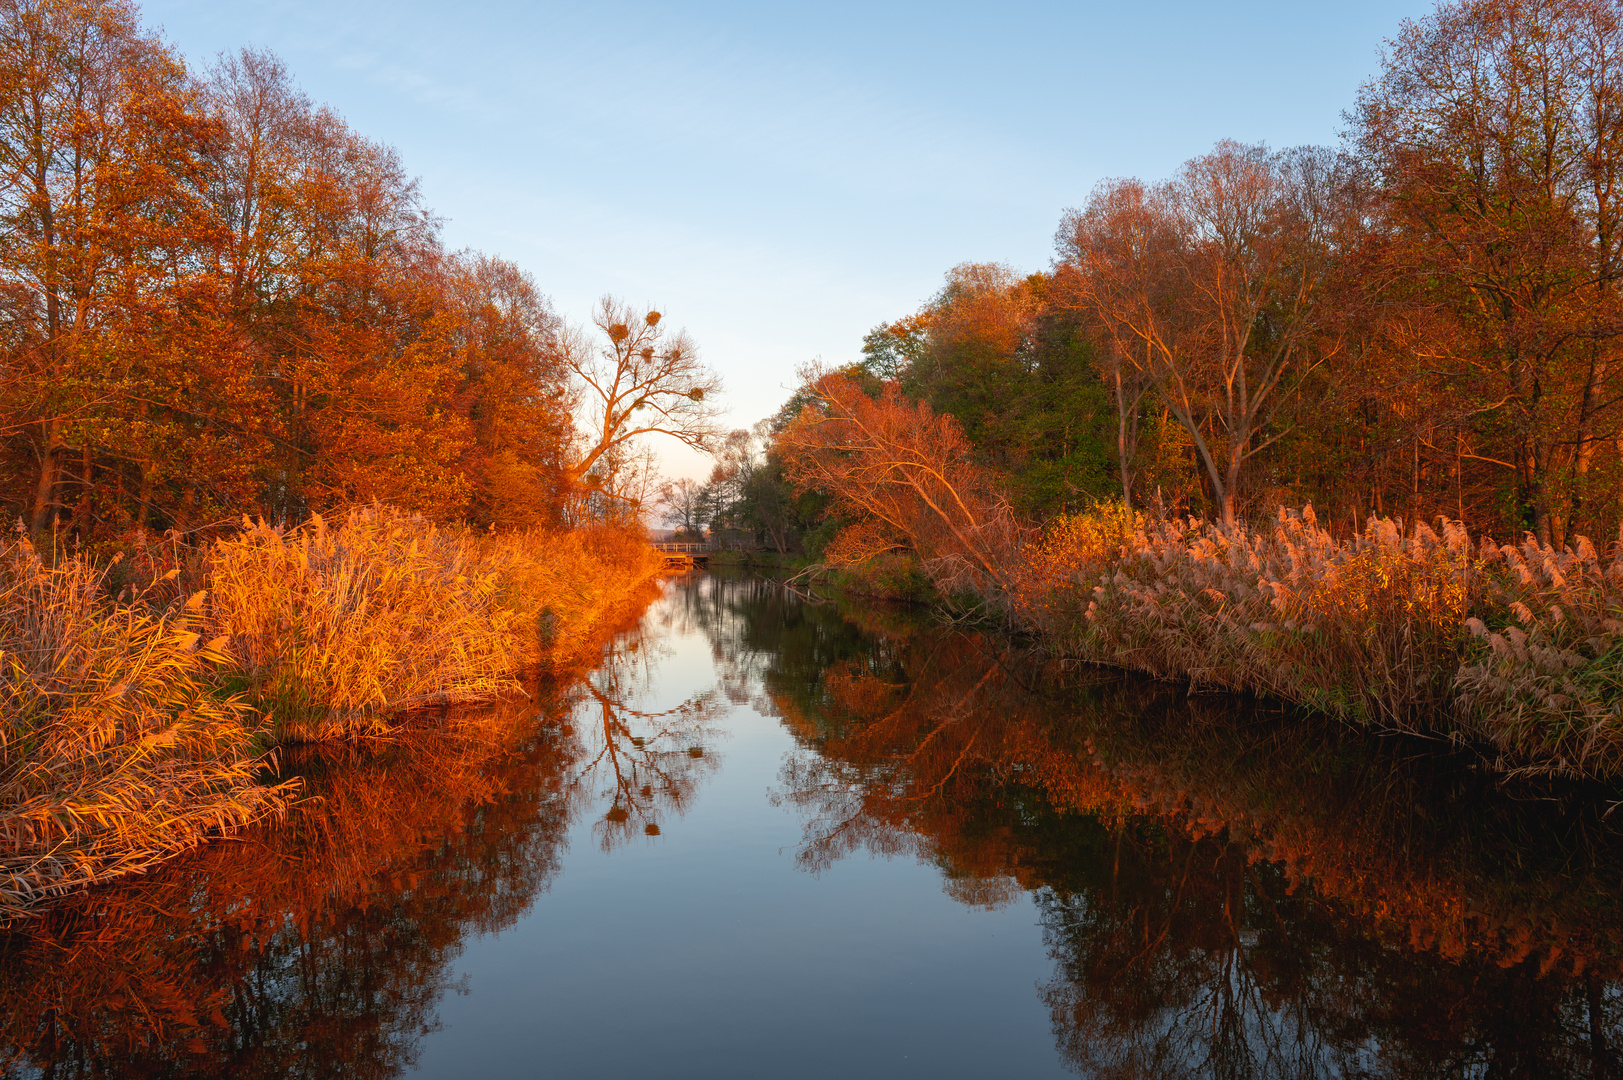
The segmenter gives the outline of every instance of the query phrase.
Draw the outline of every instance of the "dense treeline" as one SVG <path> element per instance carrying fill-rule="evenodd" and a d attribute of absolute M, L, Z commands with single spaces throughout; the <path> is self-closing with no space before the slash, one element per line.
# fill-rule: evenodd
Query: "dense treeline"
<path fill-rule="evenodd" d="M 1223 141 L 1164 181 L 1107 180 L 1059 223 L 1052 266 L 1025 278 L 1000 265 L 962 264 L 921 310 L 873 330 L 848 378 L 893 384 L 901 395 L 954 417 L 981 464 L 1002 473 L 1015 508 L 1035 521 L 1110 497 L 1235 522 L 1310 502 L 1340 536 L 1357 532 L 1371 515 L 1413 523 L 1446 515 L 1508 538 L 1529 530 L 1546 544 L 1613 535 L 1623 511 L 1619 277 L 1623 240 L 1617 184 L 1623 177 L 1623 7 L 1608 0 L 1464 0 L 1402 27 L 1349 113 L 1342 147 L 1280 150 Z"/>
<path fill-rule="evenodd" d="M 826 568 L 871 593 L 932 599 L 1037 633 L 1053 652 L 1195 685 L 1264 695 L 1375 728 L 1418 731 L 1476 746 L 1495 771 L 1614 779 L 1623 773 L 1623 545 L 1609 545 L 1623 515 L 1623 399 L 1617 183 L 1623 176 L 1623 3 L 1459 0 L 1402 29 L 1350 113 L 1343 147 L 1279 150 L 1224 140 L 1162 181 L 1108 180 L 1061 219 L 1051 268 L 1023 279 L 1002 266 L 962 264 L 922 310 L 869 333 L 860 364 L 814 369 L 770 428 L 766 454 L 805 510 L 798 541 Z"/>
<path fill-rule="evenodd" d="M 701 443 L 708 437 L 714 382 L 683 335 L 665 336 L 658 312 L 634 314 L 607 300 L 597 320 L 609 343 L 598 356 L 564 325 L 529 275 L 497 257 L 443 249 L 438 221 L 394 150 L 356 133 L 332 110 L 309 101 L 274 56 L 246 49 L 198 73 L 145 29 L 129 0 L 7 0 L 0 14 L 0 509 L 38 529 L 57 523 L 91 537 L 139 526 L 192 529 L 250 512 L 289 522 L 332 508 L 375 500 L 474 524 L 559 524 L 580 518 L 603 493 L 637 498 L 640 476 L 630 412 L 674 397 L 675 435 Z"/>

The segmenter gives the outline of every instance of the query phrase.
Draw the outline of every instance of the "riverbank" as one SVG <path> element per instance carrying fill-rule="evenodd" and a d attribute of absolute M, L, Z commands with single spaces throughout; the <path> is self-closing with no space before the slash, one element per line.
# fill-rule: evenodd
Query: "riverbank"
<path fill-rule="evenodd" d="M 829 1000 L 830 1073 L 874 1030 L 893 1040 L 865 1058 L 883 1069 L 919 1044 L 907 1017 L 957 1008 L 945 1030 L 968 1032 L 936 1069 L 950 1075 L 986 1036 L 977 1016 L 1020 1034 L 975 1063 L 979 1072 L 1060 1076 L 1106 1059 L 1129 1061 L 1124 1075 L 1155 1075 L 1155 1061 L 1221 1059 L 1264 1076 L 1286 1046 L 1292 1075 L 1335 1075 L 1350 1060 L 1390 1078 L 1443 1076 L 1459 1060 L 1513 1062 L 1526 1076 L 1616 1075 L 1623 934 L 1618 817 L 1568 783 L 1521 786 L 1512 797 L 1458 754 L 1414 752 L 1418 746 L 1140 678 L 1051 661 L 998 635 L 944 626 L 926 610 L 821 602 L 751 574 L 677 574 L 638 626 L 605 650 L 590 678 L 544 682 L 535 696 L 445 713 L 379 745 L 340 743 L 286 751 L 312 798 L 224 843 L 205 845 L 146 875 L 69 898 L 0 937 L 0 1041 L 18 1070 L 254 1076 L 342 1063 L 345 1074 L 483 1074 L 539 1060 L 590 1073 L 627 1014 L 661 1017 L 660 1039 L 639 1039 L 612 1074 L 658 1073 L 673 1049 L 697 1061 L 720 1039 L 764 1051 L 747 1069 L 769 1075 L 806 1027 L 795 1001 Z M 785 996 L 762 1004 L 760 942 L 799 942 L 766 958 Z M 685 947 L 670 952 L 671 921 L 680 919 Z"/>
<path fill-rule="evenodd" d="M 1372 520 L 1363 533 L 1339 542 L 1305 510 L 1256 529 L 1179 519 L 1156 520 L 1115 506 L 1055 521 L 1013 561 L 1002 603 L 1012 624 L 1035 633 L 1055 655 L 1134 670 L 1197 688 L 1235 691 L 1288 702 L 1364 727 L 1445 737 L 1480 748 L 1498 772 L 1615 780 L 1623 766 L 1623 547 L 1602 556 L 1585 538 L 1561 550 L 1527 539 L 1519 548 L 1472 537 L 1461 523 L 1443 521 L 1441 535 L 1421 523 L 1406 536 L 1392 521 Z"/>
<path fill-rule="evenodd" d="M 758 551 L 720 551 L 710 554 L 710 568 L 759 572 L 771 577 L 808 580 L 850 596 L 893 603 L 927 605 L 941 603 L 941 596 L 917 559 L 908 554 L 886 553 L 854 564 L 835 566 L 817 562 L 804 554 L 790 554 Z"/>
<path fill-rule="evenodd" d="M 519 672 L 564 668 L 594 655 L 597 627 L 620 616 L 662 566 L 640 535 L 603 527 L 558 533 L 483 534 L 437 527 L 415 516 L 377 506 L 293 529 L 252 524 L 205 547 L 134 542 L 101 563 L 82 553 L 47 562 L 24 538 L 0 547 L 0 807 L 0 918 L 23 913 L 42 899 L 154 866 L 179 851 L 283 809 L 297 794 L 297 783 L 268 780 L 278 745 L 383 736 L 423 709 L 490 699 L 518 689 Z"/>

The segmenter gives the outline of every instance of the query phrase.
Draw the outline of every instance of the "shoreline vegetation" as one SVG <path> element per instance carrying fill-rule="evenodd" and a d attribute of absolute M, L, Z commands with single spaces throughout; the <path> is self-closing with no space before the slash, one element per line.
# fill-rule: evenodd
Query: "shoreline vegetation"
<path fill-rule="evenodd" d="M 859 592 L 930 602 L 959 615 L 994 618 L 1015 631 L 1031 632 L 1055 656 L 1118 667 L 1197 688 L 1251 694 L 1306 708 L 1369 730 L 1438 738 L 1479 751 L 1490 770 L 1508 776 L 1550 776 L 1615 783 L 1623 767 L 1623 542 L 1602 553 L 1583 535 L 1560 547 L 1527 535 L 1520 546 L 1502 545 L 1445 517 L 1434 528 L 1371 516 L 1361 531 L 1341 539 L 1317 520 L 1312 507 L 1280 511 L 1268 525 L 1207 521 L 1108 502 L 1034 526 L 1019 521 L 1002 479 L 979 463 L 955 419 L 903 398 L 893 382 L 873 391 L 844 372 L 825 373 L 802 391 L 808 402 L 776 438 L 794 484 L 828 494 L 831 517 L 845 524 L 825 545 L 820 567 Z"/>
<path fill-rule="evenodd" d="M 758 431 L 760 453 L 741 453 L 694 496 L 715 533 L 750 530 L 861 590 L 918 600 L 1036 634 L 1056 656 L 1123 667 L 1196 688 L 1256 694 L 1379 732 L 1406 732 L 1475 751 L 1494 775 L 1556 777 L 1617 787 L 1623 776 L 1623 539 L 1623 364 L 1623 208 L 1610 180 L 1623 166 L 1623 123 L 1589 104 L 1623 95 L 1623 69 L 1593 63 L 1623 43 L 1623 7 L 1615 1 L 1553 5 L 1447 0 L 1399 27 L 1349 109 L 1339 145 L 1282 147 L 1222 139 L 1161 178 L 1107 178 L 1058 219 L 1049 266 L 1027 275 L 996 263 L 960 263 L 920 308 L 870 330 L 856 363 L 807 366 L 793 395 Z"/>
<path fill-rule="evenodd" d="M 1395 521 L 1372 518 L 1361 533 L 1340 541 L 1316 521 L 1311 507 L 1280 513 L 1268 527 L 1157 517 L 1109 505 L 1054 522 L 1031 543 L 1010 580 L 1004 609 L 1016 625 L 1032 631 L 1057 655 L 1125 668 L 1201 689 L 1229 690 L 1281 701 L 1376 731 L 1438 736 L 1484 751 L 1487 766 L 1499 773 L 1614 781 L 1623 771 L 1623 544 L 1602 555 L 1586 537 L 1559 549 L 1528 536 L 1518 548 L 1471 535 L 1462 523 L 1441 519 L 1438 531 L 1418 522 L 1407 535 Z"/>
<path fill-rule="evenodd" d="M 190 64 L 130 0 L 37 0 L 0 7 L 0 150 L 29 166 L 29 180 L 0 189 L 0 277 L 7 299 L 0 362 L 0 520 L 20 527 L 0 544 L 0 923 L 52 896 L 152 867 L 180 850 L 285 809 L 301 790 L 275 778 L 280 747 L 400 737 L 398 723 L 519 692 L 519 673 L 596 663 L 601 631 L 648 598 L 642 587 L 661 569 L 642 524 L 656 496 L 655 436 L 706 451 L 721 441 L 721 383 L 681 325 L 659 310 L 602 297 L 581 327 L 565 319 L 529 273 L 494 254 L 447 248 L 439 217 L 395 148 L 371 139 L 305 93 L 278 56 L 248 47 Z M 478 744 L 480 722 L 454 721 Z"/>
<path fill-rule="evenodd" d="M 7 813 L 0 845 L 0 921 L 23 914 L 43 900 L 118 876 L 144 871 L 179 851 L 284 809 L 299 795 L 299 783 L 273 777 L 279 747 L 385 737 L 431 710 L 517 694 L 522 672 L 563 671 L 594 659 L 599 627 L 614 623 L 664 567 L 637 530 L 621 526 L 500 533 L 441 527 L 404 511 L 374 505 L 288 529 L 255 522 L 200 547 L 139 541 L 100 565 L 82 552 L 48 560 L 23 536 L 0 547 L 0 680 L 4 722 L 0 767 Z"/>

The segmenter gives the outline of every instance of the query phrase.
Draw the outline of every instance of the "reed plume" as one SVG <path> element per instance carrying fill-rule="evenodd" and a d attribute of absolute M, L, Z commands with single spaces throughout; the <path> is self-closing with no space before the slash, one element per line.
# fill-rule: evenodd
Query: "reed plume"
<path fill-rule="evenodd" d="M 1470 537 L 1463 523 L 1441 519 L 1439 532 L 1420 522 L 1407 535 L 1392 521 L 1372 518 L 1361 532 L 1342 542 L 1318 524 L 1311 509 L 1286 511 L 1266 527 L 1154 518 L 1111 504 L 1057 521 L 1026 551 L 1007 602 L 1016 621 L 1042 634 L 1061 653 L 1208 688 L 1263 694 L 1373 728 L 1439 734 L 1488 749 L 1499 771 L 1607 778 L 1623 770 L 1623 548 L 1603 559 L 1586 538 L 1559 550 L 1529 538 L 1518 548 Z"/>

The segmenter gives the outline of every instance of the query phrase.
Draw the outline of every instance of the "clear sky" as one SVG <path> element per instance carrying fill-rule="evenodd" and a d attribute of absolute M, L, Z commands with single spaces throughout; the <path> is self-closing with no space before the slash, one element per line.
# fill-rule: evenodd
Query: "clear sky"
<path fill-rule="evenodd" d="M 445 223 L 448 244 L 498 253 L 530 271 L 564 316 L 581 323 L 604 292 L 657 306 L 694 335 L 706 359 L 724 375 L 733 422 L 742 427 L 776 410 L 805 360 L 852 361 L 868 328 L 917 309 L 957 262 L 1003 261 L 1025 272 L 1047 267 L 1058 216 L 1106 176 L 1159 178 L 1224 136 L 1279 145 L 1335 142 L 1360 83 L 1376 71 L 1382 42 L 1433 5 L 1395 0 L 1328 2 L 730 4 L 726 3 L 426 3 L 400 0 L 148 0 L 144 14 L 196 67 L 246 44 L 278 52 L 312 98 L 335 107 L 363 135 L 395 145 Z M 665 453 L 669 472 L 700 476 L 709 466 L 694 454 Z"/>

